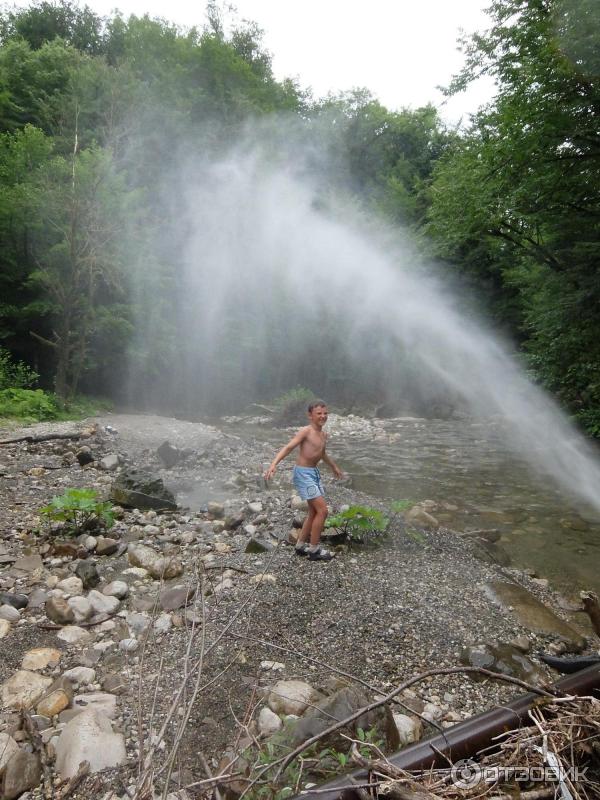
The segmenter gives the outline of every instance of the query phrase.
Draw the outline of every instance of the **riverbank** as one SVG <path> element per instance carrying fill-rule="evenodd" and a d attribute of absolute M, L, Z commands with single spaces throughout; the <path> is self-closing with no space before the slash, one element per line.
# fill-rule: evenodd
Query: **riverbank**
<path fill-rule="evenodd" d="M 287 541 L 295 514 L 287 470 L 281 470 L 267 489 L 259 479 L 260 465 L 273 458 L 270 444 L 225 434 L 210 426 L 162 418 L 113 415 L 80 423 L 47 423 L 22 431 L 12 429 L 6 439 L 32 433 L 83 434 L 83 438 L 2 445 L 0 452 L 1 496 L 0 592 L 27 595 L 28 605 L 15 614 L 1 643 L 0 682 L 6 686 L 32 648 L 45 647 L 59 652 L 44 667 L 28 671 L 64 683 L 64 673 L 75 668 L 74 688 L 62 686 L 68 703 L 57 715 L 38 720 L 50 776 L 54 774 L 53 756 L 74 707 L 89 702 L 111 709 L 112 734 L 123 734 L 126 759 L 116 770 L 87 777 L 73 796 L 101 796 L 111 788 L 120 796 L 136 784 L 140 742 L 146 750 L 174 707 L 172 718 L 156 745 L 155 764 L 158 772 L 174 741 L 180 742 L 172 768 L 181 787 L 204 779 L 239 732 L 239 722 L 248 727 L 262 707 L 264 690 L 279 680 L 302 679 L 323 694 L 332 692 L 333 680 L 349 674 L 382 692 L 428 668 L 458 666 L 466 648 L 486 644 L 516 645 L 531 680 L 556 678 L 535 659 L 536 651 L 592 650 L 598 646 L 585 617 L 561 610 L 565 603 L 542 581 L 483 559 L 478 541 L 442 527 L 436 530 L 399 522 L 380 547 L 342 549 L 330 564 L 311 563 L 295 556 Z M 115 540 L 115 548 L 98 548 L 98 536 L 85 536 L 71 552 L 53 549 L 53 539 L 40 533 L 39 508 L 68 487 L 92 487 L 107 496 L 116 474 L 129 464 L 149 469 L 183 498 L 195 497 L 197 510 L 164 513 L 124 511 L 106 536 Z M 443 727 L 508 699 L 516 689 L 495 683 L 478 683 L 462 675 L 431 680 L 404 698 L 417 713 Z M 61 628 L 48 628 L 45 603 L 52 598 L 90 597 L 90 591 L 117 600 L 105 621 L 89 627 L 83 618 L 71 644 L 60 638 Z M 557 630 L 543 630 L 548 618 L 525 617 L 491 591 L 500 584 L 517 585 L 554 612 Z M 166 584 L 152 578 L 152 571 L 132 564 L 131 552 L 142 545 L 177 565 Z M 374 498 L 327 480 L 331 506 L 358 503 L 382 507 Z M 0 728 L 25 743 L 18 714 L 3 708 Z M 155 450 L 167 439 L 181 454 L 168 469 Z M 72 578 L 91 573 L 94 566 L 99 578 L 94 588 L 79 586 Z M 188 665 L 192 678 L 179 702 L 171 706 Z M 77 457 L 82 448 L 89 448 L 90 462 L 81 468 Z M 115 580 L 124 583 L 119 595 L 103 592 Z M 202 507 L 209 500 L 222 504 L 210 515 Z M 192 703 L 193 683 L 199 675 L 198 694 Z M 69 601 L 84 614 L 85 603 Z"/>

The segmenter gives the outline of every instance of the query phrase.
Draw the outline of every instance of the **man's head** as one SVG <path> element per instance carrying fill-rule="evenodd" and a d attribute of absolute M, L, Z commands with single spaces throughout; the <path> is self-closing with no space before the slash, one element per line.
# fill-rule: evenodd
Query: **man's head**
<path fill-rule="evenodd" d="M 321 427 L 326 423 L 328 416 L 328 411 L 326 403 L 321 400 L 313 400 L 308 407 L 308 414 L 310 421 Z"/>

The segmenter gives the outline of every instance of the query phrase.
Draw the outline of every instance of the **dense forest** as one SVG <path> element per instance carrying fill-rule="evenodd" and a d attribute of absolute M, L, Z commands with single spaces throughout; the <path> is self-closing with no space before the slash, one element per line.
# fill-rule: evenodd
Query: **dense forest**
<path fill-rule="evenodd" d="M 459 130 L 445 125 L 434 107 L 388 111 L 365 89 L 317 99 L 293 80 L 276 81 L 256 24 L 226 21 L 210 2 L 203 27 L 184 31 L 163 20 L 119 14 L 104 19 L 84 5 L 41 1 L 25 9 L 4 10 L 0 19 L 0 412 L 23 401 L 35 379 L 64 405 L 82 393 L 164 410 L 193 412 L 176 391 L 187 348 L 193 348 L 176 312 L 185 258 L 181 243 L 179 180 L 190 149 L 215 160 L 237 142 L 250 121 L 293 118 L 299 147 L 317 136 L 328 156 L 323 196 L 340 196 L 359 213 L 409 233 L 424 260 L 434 259 L 518 346 L 534 380 L 549 389 L 592 435 L 600 436 L 600 172 L 600 59 L 597 46 L 600 16 L 594 0 L 492 0 L 490 29 L 463 42 L 466 65 L 447 90 L 458 93 L 483 72 L 495 76 L 496 97 Z M 224 410 L 274 396 L 310 379 L 294 359 L 284 357 L 251 386 L 233 382 L 226 402 L 219 402 L 219 376 L 228 366 L 234 374 L 247 349 L 256 347 L 248 328 L 235 327 L 218 352 L 218 364 L 203 363 L 204 383 L 218 388 L 202 398 L 207 410 Z M 339 358 L 337 394 L 354 400 L 359 379 Z M 310 365 L 317 377 L 328 372 L 315 354 Z M 37 392 L 38 406 L 51 396 Z"/>

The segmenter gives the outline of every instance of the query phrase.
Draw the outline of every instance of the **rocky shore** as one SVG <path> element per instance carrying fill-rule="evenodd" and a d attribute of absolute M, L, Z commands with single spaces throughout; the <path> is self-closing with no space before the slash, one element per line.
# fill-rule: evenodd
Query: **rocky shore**
<path fill-rule="evenodd" d="M 536 652 L 593 652 L 599 645 L 584 616 L 572 613 L 544 581 L 497 564 L 485 540 L 440 527 L 435 497 L 397 518 L 386 537 L 374 545 L 340 545 L 332 563 L 316 563 L 297 557 L 289 543 L 303 513 L 284 468 L 267 487 L 260 477 L 260 465 L 271 461 L 273 451 L 263 443 L 229 435 L 209 426 L 150 416 L 115 415 L 81 423 L 56 423 L 2 431 L 2 440 L 61 435 L 68 438 L 8 443 L 0 445 L 0 523 L 0 799 L 21 797 L 151 797 L 148 787 L 173 798 L 206 796 L 206 780 L 233 760 L 243 746 L 289 734 L 287 742 L 298 740 L 299 729 L 314 730 L 315 717 L 336 716 L 336 702 L 355 707 L 429 668 L 479 664 L 535 684 L 557 678 L 536 657 Z M 501 682 L 478 682 L 459 674 L 431 679 L 404 693 L 387 713 L 396 715 L 395 728 L 380 732 L 390 749 L 503 702 L 520 690 Z M 41 518 L 39 509 L 68 488 L 94 488 L 103 499 L 115 494 L 115 482 L 133 468 L 145 470 L 174 492 L 179 506 L 168 511 L 117 505 L 115 524 L 108 530 L 88 530 L 73 538 Z M 328 480 L 328 498 L 333 509 L 358 503 L 383 508 L 382 503 Z"/>

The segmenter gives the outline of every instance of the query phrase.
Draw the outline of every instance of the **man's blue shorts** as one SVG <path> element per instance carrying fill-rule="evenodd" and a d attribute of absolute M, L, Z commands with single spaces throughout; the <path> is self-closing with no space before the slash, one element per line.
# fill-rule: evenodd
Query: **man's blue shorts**
<path fill-rule="evenodd" d="M 324 490 L 322 485 L 320 472 L 317 467 L 307 467 L 295 466 L 293 470 L 293 483 L 300 496 L 304 500 L 311 500 L 324 495 Z"/>

